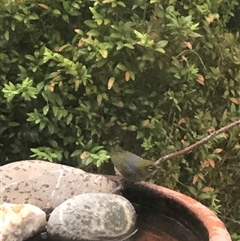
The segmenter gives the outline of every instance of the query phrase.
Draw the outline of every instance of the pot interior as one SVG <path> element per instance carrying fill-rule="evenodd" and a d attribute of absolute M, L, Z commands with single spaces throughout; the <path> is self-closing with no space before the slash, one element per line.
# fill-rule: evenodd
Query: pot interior
<path fill-rule="evenodd" d="M 208 233 L 202 222 L 199 220 L 193 212 L 177 202 L 171 199 L 143 184 L 125 183 L 124 185 L 123 196 L 127 198 L 134 206 L 138 215 L 138 232 L 128 240 L 135 241 L 209 241 Z"/>

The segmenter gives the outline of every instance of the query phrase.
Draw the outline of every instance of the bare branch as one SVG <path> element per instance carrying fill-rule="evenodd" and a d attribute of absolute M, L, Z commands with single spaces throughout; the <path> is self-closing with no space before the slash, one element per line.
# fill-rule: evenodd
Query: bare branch
<path fill-rule="evenodd" d="M 194 149 L 207 142 L 215 137 L 220 134 L 231 128 L 240 124 L 240 119 L 236 121 L 219 129 L 219 130 L 213 132 L 209 135 L 197 142 L 179 151 L 172 153 L 169 154 L 162 157 L 155 162 L 156 167 L 157 166 L 159 166 L 165 161 L 171 159 L 178 156 L 186 154 L 190 152 Z"/>

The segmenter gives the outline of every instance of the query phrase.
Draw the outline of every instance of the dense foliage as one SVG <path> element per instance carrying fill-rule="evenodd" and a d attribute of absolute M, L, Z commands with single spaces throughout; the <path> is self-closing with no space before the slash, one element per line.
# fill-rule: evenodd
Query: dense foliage
<path fill-rule="evenodd" d="M 89 165 L 100 166 L 109 159 L 108 147 L 119 143 L 125 148 L 153 160 L 164 155 L 181 149 L 199 140 L 214 130 L 240 118 L 240 38 L 236 29 L 231 33 L 226 27 L 239 1 L 204 1 L 200 0 L 190 1 L 133 0 L 129 1 L 107 0 L 74 0 L 12 1 L 0 0 L 0 20 L 2 27 L 0 31 L 0 107 L 0 158 L 1 164 L 23 159 L 36 158 L 78 166 Z M 239 127 L 235 128 L 185 156 L 167 162 L 152 181 L 184 192 L 203 202 L 220 215 L 231 231 L 233 240 L 240 240 L 239 224 L 240 210 L 240 161 L 240 134 Z"/>

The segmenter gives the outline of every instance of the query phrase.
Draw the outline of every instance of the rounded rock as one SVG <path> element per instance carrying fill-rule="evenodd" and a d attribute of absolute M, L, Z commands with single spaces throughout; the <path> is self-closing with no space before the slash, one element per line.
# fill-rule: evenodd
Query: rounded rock
<path fill-rule="evenodd" d="M 10 163 L 0 167 L 0 192 L 0 205 L 4 202 L 17 204 L 22 203 L 26 203 L 34 205 L 40 208 L 48 214 L 55 208 L 68 199 L 74 196 L 84 193 L 110 193 L 118 186 L 115 182 L 104 176 L 85 172 L 80 169 L 45 161 L 33 160 L 24 160 L 26 161 L 21 161 Z"/>
<path fill-rule="evenodd" d="M 133 206 L 128 200 L 121 196 L 115 194 L 101 193 L 85 193 L 87 194 L 82 194 L 69 199 L 53 210 L 48 221 L 47 228 L 49 237 L 53 240 L 63 241 L 73 240 L 77 241 L 84 240 L 122 240 L 134 233 L 135 231 L 136 214 Z"/>
<path fill-rule="evenodd" d="M 46 223 L 47 225 L 46 219 L 46 215 L 44 211 L 37 207 L 29 204 L 19 204 L 5 203 L 0 206 L 0 223 L 1 228 L 0 233 L 0 240 L 9 241 L 20 241 L 25 240 L 30 237 L 36 234 L 45 229 Z"/>

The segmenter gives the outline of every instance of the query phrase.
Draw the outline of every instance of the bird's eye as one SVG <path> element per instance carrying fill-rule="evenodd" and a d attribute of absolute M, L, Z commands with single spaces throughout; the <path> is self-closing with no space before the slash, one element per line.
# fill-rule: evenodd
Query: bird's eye
<path fill-rule="evenodd" d="M 151 165 L 148 167 L 148 171 L 151 172 L 152 172 L 156 169 L 155 166 Z"/>

